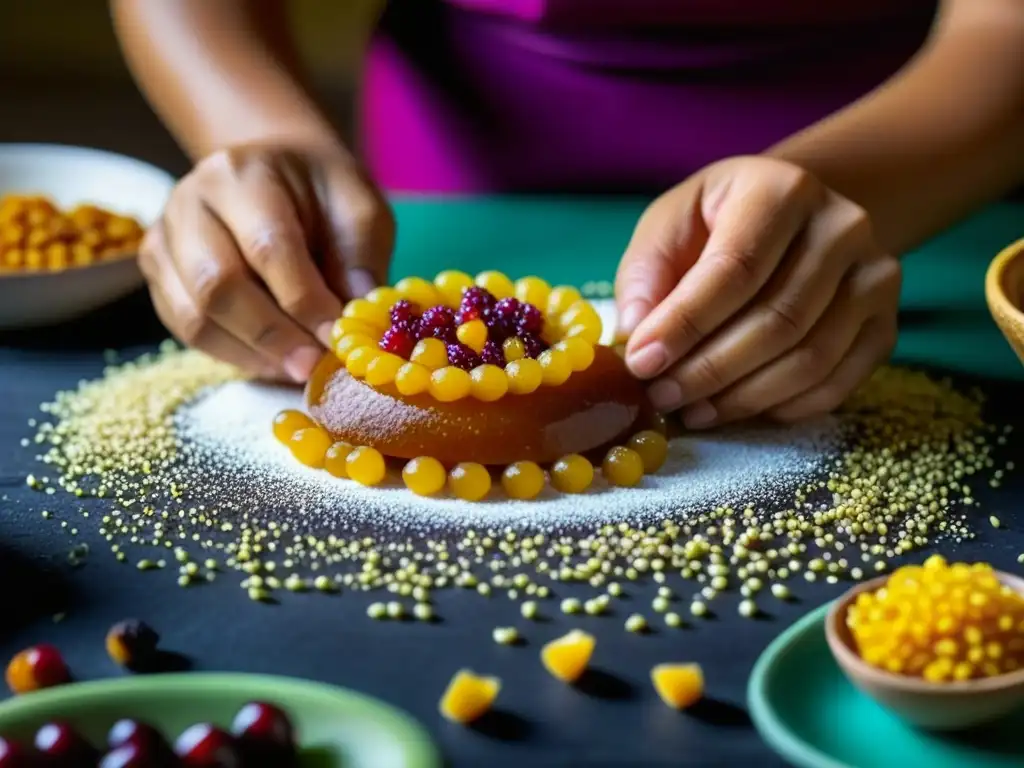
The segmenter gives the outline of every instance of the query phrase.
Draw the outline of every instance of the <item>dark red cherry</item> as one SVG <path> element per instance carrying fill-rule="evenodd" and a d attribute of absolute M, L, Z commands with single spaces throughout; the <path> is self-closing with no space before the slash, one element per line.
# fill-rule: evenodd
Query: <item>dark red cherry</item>
<path fill-rule="evenodd" d="M 108 749 L 115 750 L 126 745 L 134 745 L 142 749 L 144 755 L 158 755 L 171 756 L 173 752 L 164 735 L 156 728 L 146 723 L 131 719 L 123 719 L 118 721 L 113 725 L 108 733 L 107 740 Z"/>
<path fill-rule="evenodd" d="M 296 758 L 294 729 L 288 717 L 280 708 L 265 702 L 250 702 L 241 708 L 234 719 L 232 726 L 232 731 L 242 747 L 246 768 L 284 768 L 293 764 Z"/>
<path fill-rule="evenodd" d="M 37 751 L 62 768 L 93 768 L 98 758 L 98 751 L 68 724 L 63 722 L 52 722 L 44 725 L 35 733 L 34 743 Z"/>
<path fill-rule="evenodd" d="M 38 762 L 34 755 L 27 749 L 20 744 L 12 740 L 0 736 L 0 768 L 34 768 Z"/>
<path fill-rule="evenodd" d="M 190 768 L 241 768 L 242 763 L 238 748 L 233 737 L 226 732 L 208 723 L 199 723 L 188 728 L 180 735 L 175 743 L 174 750 L 180 759 L 183 766 Z"/>
<path fill-rule="evenodd" d="M 106 753 L 98 764 L 98 768 L 175 768 L 178 764 L 177 759 L 167 746 L 157 747 L 148 746 L 140 741 L 128 741 Z"/>

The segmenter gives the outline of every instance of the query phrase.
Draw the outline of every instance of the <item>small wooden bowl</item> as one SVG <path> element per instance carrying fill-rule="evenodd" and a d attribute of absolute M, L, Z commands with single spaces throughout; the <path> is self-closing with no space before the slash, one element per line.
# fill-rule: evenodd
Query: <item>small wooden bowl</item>
<path fill-rule="evenodd" d="M 986 298 L 990 312 L 1005 337 L 1024 364 L 1024 238 L 1001 251 L 991 263 L 986 274 L 985 290 Z"/>
<path fill-rule="evenodd" d="M 859 656 L 851 633 L 846 625 L 846 615 L 849 607 L 861 593 L 877 590 L 886 583 L 887 577 L 880 577 L 854 587 L 834 603 L 826 619 L 826 637 L 831 652 L 840 668 L 854 686 L 906 721 L 921 728 L 937 731 L 961 730 L 993 721 L 1024 704 L 1024 669 L 994 677 L 958 682 L 932 683 L 920 679 L 887 672 L 869 665 Z M 995 572 L 1002 583 L 1024 594 L 1024 579 L 1002 572 Z"/>

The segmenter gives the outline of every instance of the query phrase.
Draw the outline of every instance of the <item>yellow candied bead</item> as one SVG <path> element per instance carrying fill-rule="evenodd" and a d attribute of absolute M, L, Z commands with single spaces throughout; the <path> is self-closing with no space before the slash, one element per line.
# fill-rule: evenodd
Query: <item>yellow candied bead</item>
<path fill-rule="evenodd" d="M 542 380 L 545 386 L 557 386 L 562 384 L 571 376 L 572 368 L 568 355 L 562 351 L 554 349 L 550 349 L 541 353 L 537 359 L 542 371 Z"/>
<path fill-rule="evenodd" d="M 535 463 L 530 461 L 520 461 L 507 466 L 502 475 L 501 479 L 502 485 L 507 495 L 511 498 L 521 500 L 527 500 L 535 498 L 543 489 L 545 481 L 544 471 Z"/>
<path fill-rule="evenodd" d="M 580 338 L 593 345 L 599 343 L 602 330 L 600 322 L 594 323 L 589 321 L 574 324 L 567 329 L 564 334 L 564 339 Z"/>
<path fill-rule="evenodd" d="M 525 302 L 533 305 L 543 312 L 546 307 L 551 288 L 547 282 L 537 276 L 529 276 L 517 280 L 514 285 L 514 296 L 521 302 Z"/>
<path fill-rule="evenodd" d="M 460 304 L 462 295 L 465 290 L 473 285 L 473 277 L 464 272 L 453 270 L 440 272 L 435 278 L 433 283 L 443 299 L 445 304 L 456 309 Z"/>
<path fill-rule="evenodd" d="M 326 452 L 324 462 L 324 469 L 333 476 L 339 478 L 348 478 L 347 459 L 349 455 L 355 448 L 348 443 L 343 441 L 339 441 L 334 443 Z"/>
<path fill-rule="evenodd" d="M 355 349 L 362 347 L 372 347 L 377 346 L 378 342 L 373 338 L 367 335 L 354 333 L 343 336 L 335 345 L 334 350 L 335 356 L 344 363 L 347 359 L 348 355 Z"/>
<path fill-rule="evenodd" d="M 415 304 L 421 311 L 441 303 L 441 295 L 432 283 L 422 278 L 416 277 L 407 277 L 400 280 L 394 285 L 394 289 L 403 297 Z"/>
<path fill-rule="evenodd" d="M 668 451 L 668 442 L 664 436 L 654 430 L 644 430 L 632 436 L 626 445 L 639 454 L 643 462 L 645 473 L 650 474 L 655 472 L 663 466 L 666 460 Z"/>
<path fill-rule="evenodd" d="M 612 485 L 622 487 L 633 487 L 640 482 L 644 474 L 644 464 L 640 455 L 635 451 L 629 448 L 618 446 L 610 449 L 602 462 L 602 472 L 606 480 Z"/>
<path fill-rule="evenodd" d="M 376 486 L 384 479 L 386 472 L 386 467 L 384 459 L 381 453 L 372 447 L 362 446 L 352 450 L 346 458 L 346 467 L 349 478 L 365 486 Z"/>
<path fill-rule="evenodd" d="M 441 402 L 451 402 L 464 398 L 470 394 L 472 381 L 468 372 L 453 366 L 448 366 L 434 371 L 431 375 L 430 392 L 435 399 Z"/>
<path fill-rule="evenodd" d="M 417 342 L 410 356 L 410 360 L 433 371 L 447 366 L 448 362 L 446 345 L 441 340 L 434 338 L 427 338 Z"/>
<path fill-rule="evenodd" d="M 489 472 L 483 465 L 472 462 L 464 462 L 454 466 L 448 476 L 448 485 L 453 495 L 460 499 L 471 501 L 478 501 L 487 496 L 491 487 L 491 478 Z"/>
<path fill-rule="evenodd" d="M 531 358 L 525 358 L 508 363 L 505 367 L 505 372 L 508 379 L 508 391 L 514 394 L 528 394 L 534 392 L 541 384 L 543 373 L 539 362 Z"/>
<path fill-rule="evenodd" d="M 519 360 L 525 357 L 526 353 L 526 348 L 524 343 L 519 338 L 513 337 L 509 337 L 503 343 L 503 351 L 504 359 L 508 362 Z"/>
<path fill-rule="evenodd" d="M 443 465 L 436 458 L 425 456 L 415 458 L 408 462 L 403 469 L 402 474 L 405 486 L 414 493 L 421 496 L 432 496 L 440 492 L 445 486 L 447 474 Z"/>
<path fill-rule="evenodd" d="M 330 336 L 331 347 L 335 347 L 342 338 L 347 335 L 360 335 L 379 338 L 381 331 L 377 328 L 370 324 L 360 320 L 352 318 L 343 317 L 337 319 L 333 324 Z"/>
<path fill-rule="evenodd" d="M 559 317 L 574 304 L 582 299 L 581 294 L 577 289 L 570 286 L 559 286 L 552 289 L 550 293 L 545 307 L 543 308 L 547 316 L 552 317 Z"/>
<path fill-rule="evenodd" d="M 477 319 L 459 325 L 456 331 L 456 335 L 459 341 L 469 347 L 475 352 L 480 353 L 487 341 L 488 337 L 488 330 L 485 324 L 482 320 Z"/>
<path fill-rule="evenodd" d="M 368 365 L 383 352 L 374 346 L 363 346 L 355 349 L 348 353 L 345 362 L 347 371 L 353 376 L 357 378 L 361 378 L 365 375 Z"/>
<path fill-rule="evenodd" d="M 580 337 L 571 337 L 559 342 L 554 345 L 554 349 L 564 352 L 567 356 L 569 360 L 573 371 L 578 372 L 586 370 L 593 362 L 595 358 L 595 352 L 593 344 L 589 343 L 584 339 Z"/>
<path fill-rule="evenodd" d="M 551 468 L 551 480 L 554 487 L 562 493 L 581 493 L 587 490 L 593 482 L 594 470 L 592 464 L 584 457 L 577 454 L 571 454 L 558 460 Z"/>
<path fill-rule="evenodd" d="M 324 430 L 317 426 L 297 430 L 292 436 L 288 445 L 293 455 L 298 461 L 306 466 L 314 468 L 323 468 L 324 460 L 327 450 L 331 447 L 331 438 Z"/>
<path fill-rule="evenodd" d="M 387 308 L 372 303 L 365 299 L 355 299 L 347 303 L 343 311 L 343 317 L 361 321 L 371 326 L 380 333 L 391 323 Z"/>
<path fill-rule="evenodd" d="M 395 386 L 402 395 L 409 396 L 420 394 L 429 390 L 431 382 L 431 371 L 418 363 L 408 362 L 401 366 L 395 376 Z"/>
<path fill-rule="evenodd" d="M 469 723 L 477 719 L 490 709 L 501 688 L 501 683 L 499 678 L 478 676 L 467 670 L 460 670 L 451 680 L 439 703 L 439 710 L 446 719 L 463 724 Z"/>
<path fill-rule="evenodd" d="M 508 378 L 503 370 L 493 365 L 485 364 L 475 368 L 470 372 L 472 396 L 481 401 L 486 402 L 496 401 L 505 395 L 508 390 Z"/>
<path fill-rule="evenodd" d="M 283 443 L 288 443 L 297 431 L 315 426 L 313 420 L 306 414 L 298 410 L 288 409 L 280 412 L 276 415 L 273 421 L 273 433 L 277 440 Z"/>
<path fill-rule="evenodd" d="M 364 298 L 371 303 L 382 307 L 388 310 L 403 297 L 401 293 L 394 288 L 386 286 L 380 286 L 370 291 Z"/>
<path fill-rule="evenodd" d="M 477 275 L 475 281 L 476 285 L 481 287 L 488 291 L 498 299 L 508 298 L 513 296 L 514 292 L 514 284 L 507 276 L 500 272 L 496 271 L 486 271 Z"/>
<path fill-rule="evenodd" d="M 394 382 L 399 369 L 407 362 L 402 358 L 391 353 L 383 352 L 368 364 L 364 381 L 372 386 L 380 386 Z"/>

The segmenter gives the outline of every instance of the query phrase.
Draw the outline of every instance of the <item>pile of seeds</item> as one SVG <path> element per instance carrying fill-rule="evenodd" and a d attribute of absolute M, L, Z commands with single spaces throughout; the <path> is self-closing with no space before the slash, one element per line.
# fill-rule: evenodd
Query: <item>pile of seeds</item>
<path fill-rule="evenodd" d="M 993 449 L 1009 432 L 983 423 L 980 393 L 965 393 L 921 373 L 893 368 L 881 369 L 838 415 L 840 446 L 814 475 L 794 480 L 771 499 L 764 496 L 680 512 L 667 509 L 659 519 L 625 519 L 610 508 L 607 520 L 563 530 L 531 528 L 527 515 L 515 527 L 453 526 L 429 534 L 420 529 L 403 535 L 363 520 L 348 528 L 307 508 L 298 516 L 280 508 L 281 495 L 239 494 L 239 479 L 208 463 L 181 434 L 175 414 L 206 391 L 239 378 L 233 370 L 202 355 L 168 346 L 151 356 L 107 369 L 100 380 L 84 383 L 42 407 L 50 420 L 37 426 L 35 442 L 45 447 L 46 477 L 29 476 L 29 485 L 53 493 L 55 485 L 82 498 L 83 516 L 93 515 L 116 557 L 143 569 L 176 568 L 181 586 L 196 585 L 234 570 L 251 599 L 266 600 L 281 590 L 384 591 L 390 594 L 368 607 L 373 618 L 432 618 L 431 593 L 451 586 L 486 596 L 502 592 L 519 601 L 526 620 L 547 612 L 603 614 L 631 581 L 658 584 L 650 611 L 669 627 L 683 626 L 682 612 L 706 617 L 719 596 L 739 594 L 739 614 L 752 617 L 762 610 L 761 600 L 789 598 L 794 581 L 861 579 L 888 569 L 890 561 L 939 540 L 971 539 L 980 516 L 971 488 L 985 482 L 997 486 L 1009 465 L 997 467 Z M 649 619 L 637 612 L 625 622 L 631 631 L 645 631 Z M 247 477 L 243 487 L 258 488 L 261 478 Z M 574 584 L 570 597 L 559 585 Z"/>

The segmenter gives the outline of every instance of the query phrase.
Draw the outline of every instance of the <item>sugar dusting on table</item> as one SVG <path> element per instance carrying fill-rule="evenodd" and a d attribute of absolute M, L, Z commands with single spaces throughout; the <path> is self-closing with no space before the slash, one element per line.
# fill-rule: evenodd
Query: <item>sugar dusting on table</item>
<path fill-rule="evenodd" d="M 400 479 L 392 476 L 388 487 L 367 488 L 299 464 L 268 428 L 275 414 L 285 409 L 303 407 L 300 392 L 248 382 L 232 382 L 213 390 L 179 414 L 178 425 L 192 459 L 217 474 L 223 484 L 233 485 L 264 507 L 305 526 L 333 523 L 343 528 L 354 519 L 386 528 L 487 525 L 554 529 L 623 521 L 639 524 L 742 501 L 768 504 L 822 471 L 833 458 L 838 444 L 837 422 L 832 419 L 793 429 L 748 429 L 673 439 L 666 465 L 636 488 L 611 488 L 597 476 L 590 492 L 579 496 L 559 494 L 550 490 L 534 501 L 522 502 L 504 499 L 476 503 L 447 498 L 422 498 L 403 488 Z"/>

